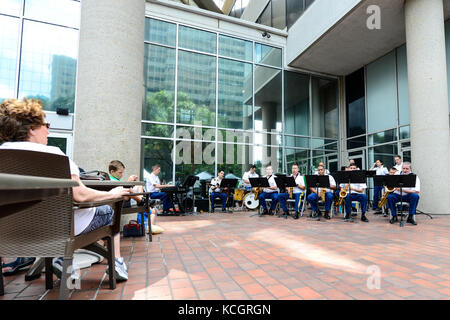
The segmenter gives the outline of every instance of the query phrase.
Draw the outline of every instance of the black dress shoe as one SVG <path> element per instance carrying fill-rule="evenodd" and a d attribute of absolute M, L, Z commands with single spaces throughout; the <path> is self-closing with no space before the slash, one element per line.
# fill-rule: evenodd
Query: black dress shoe
<path fill-rule="evenodd" d="M 324 215 L 324 218 L 328 220 L 332 219 L 331 218 L 328 211 L 326 211 Z"/>
<path fill-rule="evenodd" d="M 222 209 L 222 212 L 231 213 L 233 213 L 233 211 L 226 209 Z"/>
<path fill-rule="evenodd" d="M 269 214 L 268 213 L 268 210 L 267 209 L 263 209 L 263 210 L 262 214 L 265 215 Z"/>
<path fill-rule="evenodd" d="M 361 216 L 361 221 L 365 222 L 369 222 L 369 221 L 365 215 L 365 214 L 364 212 Z"/>
<path fill-rule="evenodd" d="M 268 214 L 269 215 L 274 215 L 274 213 L 272 209 L 269 209 Z"/>
<path fill-rule="evenodd" d="M 406 222 L 411 224 L 413 225 L 417 225 L 417 222 L 415 220 L 413 216 L 409 215 Z"/>
<path fill-rule="evenodd" d="M 392 218 L 391 216 L 390 223 L 391 224 L 392 224 L 396 222 L 398 222 L 398 217 L 397 216 L 393 216 Z"/>
<path fill-rule="evenodd" d="M 215 209 L 210 209 L 209 213 L 214 213 Z"/>
<path fill-rule="evenodd" d="M 294 216 L 294 219 L 299 219 L 299 212 L 297 211 Z"/>
<path fill-rule="evenodd" d="M 344 217 L 344 222 L 353 222 L 353 220 L 350 215 L 351 214 L 347 214 L 347 212 Z"/>

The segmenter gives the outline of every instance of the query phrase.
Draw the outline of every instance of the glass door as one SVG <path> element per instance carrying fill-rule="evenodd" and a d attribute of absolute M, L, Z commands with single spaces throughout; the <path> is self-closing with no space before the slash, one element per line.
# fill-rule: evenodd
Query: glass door
<path fill-rule="evenodd" d="M 58 147 L 71 159 L 73 159 L 72 155 L 73 147 L 73 138 L 72 133 L 58 132 L 50 132 L 48 139 L 47 145 L 52 146 Z"/>

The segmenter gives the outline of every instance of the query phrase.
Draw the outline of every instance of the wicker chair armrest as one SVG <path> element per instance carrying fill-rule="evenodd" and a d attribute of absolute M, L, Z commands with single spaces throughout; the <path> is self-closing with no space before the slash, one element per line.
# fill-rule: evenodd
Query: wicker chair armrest
<path fill-rule="evenodd" d="M 142 192 L 140 193 L 131 193 L 126 195 L 129 196 L 133 196 L 144 195 L 146 196 L 150 194 L 149 192 Z"/>
<path fill-rule="evenodd" d="M 116 202 L 123 201 L 122 197 L 118 199 L 111 200 L 107 200 L 88 202 L 74 202 L 73 205 L 74 205 L 74 209 L 78 209 L 96 207 L 106 205 L 110 205 L 113 207 Z"/>

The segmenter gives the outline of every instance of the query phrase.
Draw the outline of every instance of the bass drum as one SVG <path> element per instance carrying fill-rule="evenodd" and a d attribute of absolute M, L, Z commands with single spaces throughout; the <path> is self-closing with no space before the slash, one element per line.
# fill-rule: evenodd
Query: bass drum
<path fill-rule="evenodd" d="M 251 193 L 247 193 L 244 198 L 244 205 L 245 205 L 247 209 L 252 210 L 257 209 L 259 205 L 259 201 L 257 198 L 255 201 L 255 193 L 253 192 L 249 192 Z"/>

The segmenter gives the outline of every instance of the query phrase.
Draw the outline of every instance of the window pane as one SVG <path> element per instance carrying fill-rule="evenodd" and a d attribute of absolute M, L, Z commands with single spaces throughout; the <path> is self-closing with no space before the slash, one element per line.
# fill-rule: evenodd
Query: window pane
<path fill-rule="evenodd" d="M 200 178 L 206 178 L 208 184 L 215 175 L 215 143 L 207 142 L 177 141 L 176 156 L 176 165 L 175 167 L 176 181 L 182 183 L 188 175 L 199 175 Z"/>
<path fill-rule="evenodd" d="M 362 136 L 362 137 L 355 138 L 353 139 L 349 139 L 347 142 L 347 149 L 352 149 L 356 148 L 365 147 L 366 145 L 366 136 Z"/>
<path fill-rule="evenodd" d="M 252 42 L 234 38 L 221 35 L 219 37 L 219 55 L 248 61 L 252 62 Z"/>
<path fill-rule="evenodd" d="M 303 0 L 286 0 L 286 4 L 287 20 L 288 28 L 290 28 L 302 14 L 304 10 L 304 7 Z"/>
<path fill-rule="evenodd" d="M 286 27 L 286 5 L 285 0 L 272 0 L 272 25 L 274 28 L 283 29 Z"/>
<path fill-rule="evenodd" d="M 369 145 L 374 145 L 397 140 L 397 129 L 392 129 L 394 130 L 388 130 L 384 132 L 380 132 L 372 135 L 369 135 Z"/>
<path fill-rule="evenodd" d="M 366 69 L 367 90 L 368 132 L 374 132 L 395 127 L 397 126 L 397 104 L 396 71 L 395 53 L 394 51 L 377 60 L 368 65 Z"/>
<path fill-rule="evenodd" d="M 305 148 L 309 148 L 310 144 L 310 138 L 299 137 L 289 136 L 285 136 L 285 140 L 286 146 L 290 147 Z"/>
<path fill-rule="evenodd" d="M 239 62 L 223 59 L 219 59 L 219 73 L 218 122 L 218 126 L 223 128 L 244 129 L 252 129 L 252 64 Z"/>
<path fill-rule="evenodd" d="M 388 169 L 394 165 L 395 163 L 394 158 L 398 153 L 398 149 L 397 144 L 391 144 L 387 145 L 383 145 L 368 149 L 369 153 L 369 162 L 368 166 L 369 168 L 373 165 L 376 160 L 380 160 L 383 161 L 383 165 Z M 370 180 L 372 179 L 367 179 Z"/>
<path fill-rule="evenodd" d="M 218 132 L 218 136 L 217 140 L 220 141 L 231 143 L 236 143 L 253 144 L 254 139 L 253 132 L 249 131 L 231 130 L 220 130 L 219 128 Z"/>
<path fill-rule="evenodd" d="M 262 131 L 273 131 L 282 132 L 282 85 L 281 70 L 274 69 L 260 66 L 255 66 L 255 106 L 254 108 L 255 130 Z"/>
<path fill-rule="evenodd" d="M 404 125 L 410 123 L 409 107 L 408 86 L 407 64 L 406 51 L 406 44 L 397 49 L 397 71 L 398 93 L 399 115 L 399 125 Z"/>
<path fill-rule="evenodd" d="M 366 133 L 365 116 L 365 96 L 364 73 L 364 69 L 361 69 L 346 77 L 346 86 L 347 108 L 347 137 L 355 136 Z"/>
<path fill-rule="evenodd" d="M 3 13 L 11 15 L 20 16 L 21 14 L 20 10 L 21 8 L 21 4 L 22 0 L 2 0 L 1 2 L 0 9 L 0 13 Z"/>
<path fill-rule="evenodd" d="M 240 180 L 247 169 L 253 163 L 252 146 L 248 145 L 228 144 L 218 143 L 218 156 L 217 160 L 218 166 L 218 170 L 222 169 L 226 171 L 225 172 L 226 177 L 231 178 L 236 178 Z"/>
<path fill-rule="evenodd" d="M 271 26 L 271 2 L 269 2 L 267 6 L 259 17 L 256 22 L 270 27 Z"/>
<path fill-rule="evenodd" d="M 187 126 L 177 126 L 176 131 L 176 138 L 181 140 L 182 139 L 186 140 L 187 139 L 199 140 L 208 141 L 213 141 L 220 140 L 222 139 L 216 139 L 216 129 L 214 128 L 206 128 Z"/>
<path fill-rule="evenodd" d="M 77 28 L 80 26 L 80 2 L 71 0 L 25 0 L 25 17 L 34 19 Z"/>
<path fill-rule="evenodd" d="M 172 157 L 173 141 L 169 140 L 153 139 L 142 139 L 142 146 L 143 164 L 144 170 L 148 172 L 149 175 L 152 171 L 152 166 L 158 163 L 161 167 L 161 173 L 158 175 L 163 185 L 165 183 L 171 183 L 172 181 L 173 164 Z"/>
<path fill-rule="evenodd" d="M 50 146 L 54 146 L 59 148 L 62 152 L 66 154 L 67 150 L 67 138 L 53 137 L 48 137 L 47 140 L 47 145 Z"/>
<path fill-rule="evenodd" d="M 282 164 L 282 148 L 278 146 L 253 146 L 253 161 L 257 168 L 257 172 L 261 172 L 261 176 L 266 174 L 266 166 L 271 165 L 274 173 L 277 173 L 283 171 Z"/>
<path fill-rule="evenodd" d="M 400 140 L 405 139 L 409 139 L 410 137 L 410 126 L 404 126 L 406 127 L 401 127 L 400 130 Z"/>
<path fill-rule="evenodd" d="M 19 38 L 20 19 L 3 16 L 0 16 L 0 24 L 3 28 L 0 28 L 0 102 L 8 98 L 15 98 L 16 67 L 17 57 L 17 49 Z"/>
<path fill-rule="evenodd" d="M 146 103 L 143 112 L 143 119 L 148 120 L 162 122 L 174 122 L 174 107 L 175 85 L 175 61 L 176 63 L 175 49 L 145 44 L 145 70 L 144 75 L 146 83 Z"/>
<path fill-rule="evenodd" d="M 310 170 L 310 151 L 308 150 L 303 150 L 285 148 L 286 160 L 286 172 L 289 173 L 291 172 L 292 166 L 296 162 L 299 166 L 299 170 L 302 175 L 309 174 Z"/>
<path fill-rule="evenodd" d="M 147 136 L 164 137 L 169 138 L 173 137 L 174 130 L 174 126 L 170 125 L 161 124 L 143 123 L 142 124 L 142 135 Z"/>
<path fill-rule="evenodd" d="M 176 25 L 174 24 L 154 19 L 146 18 L 145 22 L 146 24 L 145 40 L 151 42 L 163 44 L 171 46 L 176 46 Z"/>
<path fill-rule="evenodd" d="M 285 106 L 285 133 L 310 136 L 309 115 L 309 75 L 300 74 L 298 73 L 285 71 L 285 98 L 284 102 Z"/>
<path fill-rule="evenodd" d="M 313 77 L 312 80 L 312 135 L 318 137 L 338 138 L 338 128 L 339 128 L 337 92 L 337 81 L 331 80 L 321 79 Z"/>
<path fill-rule="evenodd" d="M 264 45 L 257 43 L 255 43 L 255 62 L 263 64 L 277 67 L 281 67 L 282 61 L 282 53 L 280 48 L 276 48 Z"/>
<path fill-rule="evenodd" d="M 179 51 L 178 77 L 177 116 L 178 123 L 194 124 L 200 121 L 200 125 L 209 126 L 215 126 L 215 110 L 216 100 L 215 96 L 216 90 L 216 58 L 204 55 L 189 52 Z"/>
<path fill-rule="evenodd" d="M 209 32 L 187 27 L 183 26 L 179 26 L 179 47 L 210 53 L 216 53 L 216 34 Z"/>
<path fill-rule="evenodd" d="M 19 98 L 30 97 L 36 98 L 41 100 L 45 110 L 56 110 L 57 107 L 64 108 L 68 108 L 70 112 L 74 111 L 75 86 L 76 82 L 76 72 L 78 44 L 78 31 L 76 30 L 30 21 L 24 21 L 21 64 L 20 69 Z"/>

